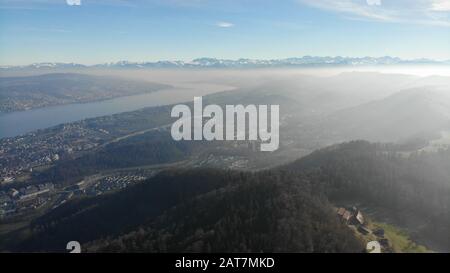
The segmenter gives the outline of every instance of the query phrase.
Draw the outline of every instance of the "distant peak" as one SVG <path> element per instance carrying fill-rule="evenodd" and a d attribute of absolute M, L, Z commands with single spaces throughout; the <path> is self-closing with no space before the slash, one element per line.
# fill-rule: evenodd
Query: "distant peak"
<path fill-rule="evenodd" d="M 301 57 L 293 57 L 281 59 L 258 59 L 240 58 L 235 60 L 206 57 L 197 58 L 189 62 L 177 60 L 172 61 L 164 60 L 153 62 L 134 62 L 123 60 L 116 62 L 91 65 L 86 65 L 74 63 L 64 63 L 52 62 L 34 63 L 29 65 L 19 66 L 0 66 L 0 69 L 46 69 L 69 68 L 87 68 L 91 67 L 98 68 L 174 68 L 245 68 L 272 67 L 281 67 L 334 66 L 361 66 L 415 64 L 450 64 L 450 60 L 446 61 L 438 61 L 424 58 L 408 60 L 390 56 L 374 57 L 364 56 L 366 57 L 320 56 L 313 56 L 308 55 Z"/>

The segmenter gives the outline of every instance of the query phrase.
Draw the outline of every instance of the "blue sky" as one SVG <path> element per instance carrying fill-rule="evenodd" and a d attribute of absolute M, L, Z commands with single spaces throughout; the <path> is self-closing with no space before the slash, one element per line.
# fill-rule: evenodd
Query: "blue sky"
<path fill-rule="evenodd" d="M 37 62 L 72 62 L 88 64 L 120 61 L 190 60 L 199 57 L 212 57 L 232 59 L 243 58 L 265 59 L 295 57 L 306 55 L 329 56 L 396 56 L 407 59 L 419 58 L 450 59 L 450 0 L 210 0 L 16 0 L 0 0 L 0 64 L 5 65 L 27 64 Z"/>

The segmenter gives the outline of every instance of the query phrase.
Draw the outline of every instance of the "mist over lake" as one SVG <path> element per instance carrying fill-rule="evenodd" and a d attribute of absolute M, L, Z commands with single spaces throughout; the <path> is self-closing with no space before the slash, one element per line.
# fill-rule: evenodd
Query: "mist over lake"
<path fill-rule="evenodd" d="M 24 111 L 19 111 L 8 113 L 0 113 L 0 138 L 17 136 L 34 130 L 46 128 L 60 124 L 101 116 L 136 110 L 141 108 L 173 104 L 187 101 L 191 101 L 194 96 L 202 96 L 213 93 L 232 89 L 232 87 L 221 85 L 204 83 L 196 84 L 179 84 L 173 88 L 157 91 L 152 93 L 121 97 L 108 100 L 85 103 L 79 103 L 46 107 Z"/>

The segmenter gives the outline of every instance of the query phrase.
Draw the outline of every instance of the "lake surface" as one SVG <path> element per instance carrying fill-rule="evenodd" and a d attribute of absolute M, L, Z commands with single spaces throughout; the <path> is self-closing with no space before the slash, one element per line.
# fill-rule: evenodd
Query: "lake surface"
<path fill-rule="evenodd" d="M 192 101 L 194 96 L 200 96 L 233 89 L 233 87 L 213 84 L 205 84 L 183 84 L 170 89 L 165 89 L 151 93 L 117 98 L 97 102 L 73 104 L 54 106 L 30 110 L 7 113 L 0 113 L 0 138 L 16 136 L 36 130 L 51 127 L 60 124 L 96 117 L 124 112 L 137 110 L 143 108 Z"/>

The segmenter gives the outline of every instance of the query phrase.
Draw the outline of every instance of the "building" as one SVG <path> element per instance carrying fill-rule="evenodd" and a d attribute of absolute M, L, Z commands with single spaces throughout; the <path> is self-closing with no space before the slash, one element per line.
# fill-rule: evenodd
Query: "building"
<path fill-rule="evenodd" d="M 54 185 L 51 183 L 46 183 L 44 184 L 40 184 L 36 186 L 29 186 L 25 188 L 20 189 L 20 193 L 19 198 L 20 201 L 33 199 L 41 195 L 48 193 L 54 189 Z"/>
<path fill-rule="evenodd" d="M 361 234 L 366 235 L 370 234 L 371 232 L 371 230 L 362 225 L 359 225 L 358 228 L 358 230 Z"/>
<path fill-rule="evenodd" d="M 361 212 L 362 211 L 356 210 L 357 211 L 353 213 L 353 217 L 352 217 L 351 221 L 353 225 L 363 225 L 364 223 L 364 218 Z"/>
<path fill-rule="evenodd" d="M 353 217 L 352 213 L 351 212 L 346 210 L 342 216 L 342 219 L 346 222 L 344 223 L 350 224 Z"/>
<path fill-rule="evenodd" d="M 358 226 L 359 225 L 364 225 L 365 221 L 364 222 L 364 217 L 360 210 L 355 207 L 348 209 L 342 207 L 337 209 L 337 213 L 340 218 L 347 224 Z"/>
<path fill-rule="evenodd" d="M 382 237 L 380 238 L 384 237 L 385 231 L 384 233 L 384 229 L 380 228 L 377 229 L 373 231 L 373 234 L 377 236 L 378 237 Z"/>
<path fill-rule="evenodd" d="M 389 244 L 389 240 L 385 238 L 383 238 L 379 240 L 380 245 L 386 248 L 390 246 Z"/>
<path fill-rule="evenodd" d="M 19 195 L 19 191 L 15 190 L 17 189 L 11 188 L 8 192 L 9 195 L 13 198 L 17 197 Z"/>

